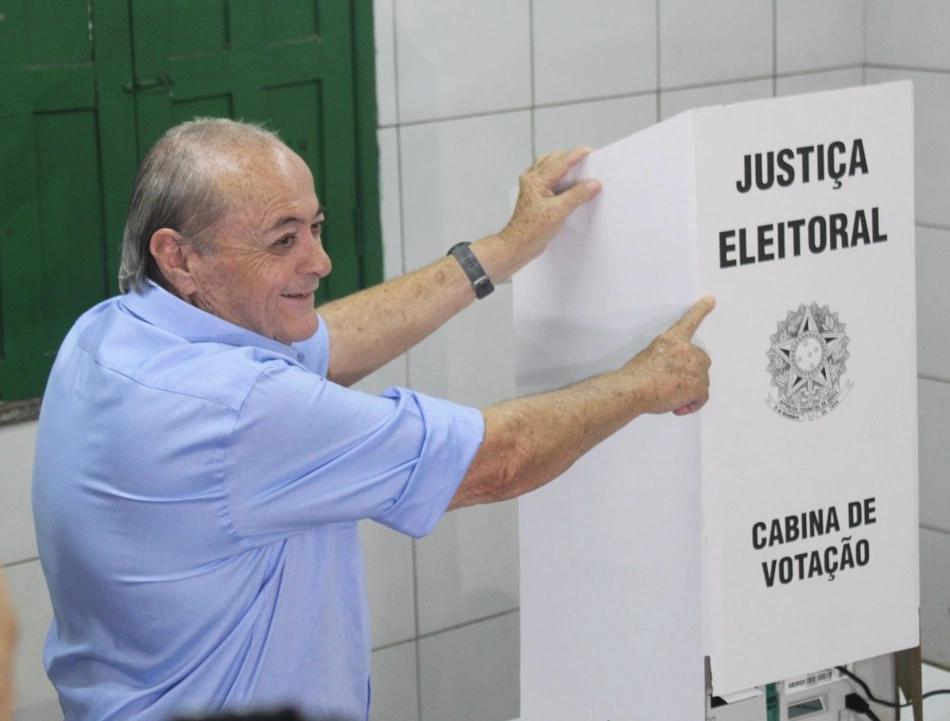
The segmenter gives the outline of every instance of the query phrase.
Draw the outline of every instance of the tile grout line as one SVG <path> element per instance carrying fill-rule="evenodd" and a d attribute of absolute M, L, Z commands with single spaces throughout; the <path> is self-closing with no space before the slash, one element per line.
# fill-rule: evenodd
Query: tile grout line
<path fill-rule="evenodd" d="M 536 102 L 535 69 L 534 34 L 534 4 L 533 0 L 529 0 L 528 4 L 529 20 L 529 67 L 530 89 L 530 102 L 531 148 L 531 158 L 534 159 L 537 155 L 536 128 Z"/>
<path fill-rule="evenodd" d="M 6 569 L 12 568 L 24 565 L 35 562 L 40 560 L 38 556 L 30 557 L 31 558 L 22 559 L 3 564 L 3 568 Z"/>
<path fill-rule="evenodd" d="M 373 652 L 386 650 L 409 643 L 414 643 L 446 633 L 458 630 L 484 622 L 496 620 L 509 615 L 520 612 L 520 607 L 516 607 L 507 610 L 436 630 L 410 638 L 386 644 L 372 649 Z"/>
<path fill-rule="evenodd" d="M 777 97 L 778 93 L 777 89 L 778 77 L 777 54 L 778 35 L 777 24 L 777 6 L 778 0 L 773 0 L 772 5 L 772 11 L 773 15 L 772 22 L 773 37 L 772 68 L 772 96 Z"/>
<path fill-rule="evenodd" d="M 774 83 L 779 79 L 789 79 L 824 73 L 837 72 L 845 70 L 862 69 L 861 64 L 848 64 L 836 66 L 829 66 L 801 71 L 726 79 L 715 82 L 659 88 L 659 77 L 658 88 L 627 93 L 581 98 L 563 102 L 536 103 L 526 106 L 522 106 L 401 122 L 394 125 L 380 125 L 379 129 L 395 127 L 404 128 L 421 126 L 438 123 L 481 118 L 545 109 L 568 107 L 606 101 L 636 98 L 655 95 L 657 99 L 657 115 L 659 119 L 660 105 L 659 98 L 661 93 L 667 93 L 702 89 L 728 85 L 769 80 Z M 658 77 L 659 75 L 659 50 L 658 52 Z"/>
<path fill-rule="evenodd" d="M 661 16 L 661 4 L 660 0 L 656 0 L 655 5 L 655 12 L 656 16 L 655 29 L 656 63 L 655 117 L 654 122 L 656 123 L 660 122 L 661 116 L 661 38 L 660 28 Z"/>
<path fill-rule="evenodd" d="M 412 539 L 413 583 L 414 632 L 414 636 L 411 640 L 414 647 L 416 678 L 416 696 L 417 718 L 421 721 L 422 717 L 422 679 L 420 639 L 419 632 L 420 624 L 419 615 L 419 587 L 417 565 L 417 539 Z"/>
<path fill-rule="evenodd" d="M 904 65 L 895 65 L 880 63 L 866 63 L 865 67 L 871 69 L 927 73 L 945 75 L 950 75 L 950 68 L 939 68 Z"/>
<path fill-rule="evenodd" d="M 950 384 L 950 377 L 943 377 L 931 374 L 921 373 L 917 373 L 917 380 L 925 380 L 927 381 L 945 384 Z"/>
<path fill-rule="evenodd" d="M 407 270 L 407 253 L 405 223 L 405 209 L 403 205 L 403 169 L 401 109 L 399 87 L 398 33 L 397 0 L 392 0 L 392 17 L 394 80 L 394 94 L 396 105 L 396 120 L 397 186 L 399 211 L 400 253 L 402 265 L 400 276 Z M 414 636 L 411 640 L 414 646 L 416 678 L 416 720 L 421 721 L 422 707 L 421 678 L 421 663 L 418 640 L 419 620 L 418 582 L 416 540 L 412 539 L 411 543 L 412 553 L 412 571 Z M 406 381 L 407 386 L 412 387 L 410 353 L 404 353 Z"/>
<path fill-rule="evenodd" d="M 863 36 L 862 59 L 861 67 L 862 73 L 862 85 L 867 85 L 868 49 L 868 23 L 867 2 L 862 2 L 862 18 Z"/>

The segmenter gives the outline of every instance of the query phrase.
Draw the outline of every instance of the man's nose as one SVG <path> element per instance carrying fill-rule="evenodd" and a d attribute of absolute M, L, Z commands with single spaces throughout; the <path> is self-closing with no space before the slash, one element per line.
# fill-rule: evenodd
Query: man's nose
<path fill-rule="evenodd" d="M 320 235 L 311 236 L 311 242 L 307 244 L 307 255 L 305 261 L 305 272 L 317 274 L 321 278 L 327 276 L 333 267 L 329 256 L 324 249 Z"/>

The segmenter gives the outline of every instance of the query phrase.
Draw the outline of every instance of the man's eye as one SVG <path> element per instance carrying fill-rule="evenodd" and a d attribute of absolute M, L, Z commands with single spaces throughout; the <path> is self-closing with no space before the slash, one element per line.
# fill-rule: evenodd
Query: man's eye
<path fill-rule="evenodd" d="M 297 237 L 293 234 L 289 234 L 278 239 L 274 244 L 274 246 L 279 247 L 290 247 Z"/>
<path fill-rule="evenodd" d="M 319 236 L 322 232 L 323 225 L 323 221 L 318 221 L 311 224 L 311 229 L 314 236 Z"/>

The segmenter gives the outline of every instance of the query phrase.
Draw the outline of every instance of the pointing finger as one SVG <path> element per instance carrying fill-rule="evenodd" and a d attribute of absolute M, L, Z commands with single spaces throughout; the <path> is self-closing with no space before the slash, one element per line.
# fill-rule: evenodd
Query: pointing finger
<path fill-rule="evenodd" d="M 697 301 L 678 321 L 671 326 L 668 332 L 678 335 L 688 340 L 692 338 L 698 328 L 706 316 L 711 312 L 715 305 L 715 299 L 711 296 L 704 296 Z"/>

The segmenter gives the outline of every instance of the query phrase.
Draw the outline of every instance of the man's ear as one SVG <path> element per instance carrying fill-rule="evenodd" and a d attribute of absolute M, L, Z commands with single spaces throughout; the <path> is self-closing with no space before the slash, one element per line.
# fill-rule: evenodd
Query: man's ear
<path fill-rule="evenodd" d="M 168 228 L 163 228 L 154 232 L 150 240 L 150 251 L 160 271 L 179 296 L 185 299 L 194 293 L 196 289 L 195 281 L 191 273 L 191 257 L 194 253 L 194 249 L 178 232 Z"/>

